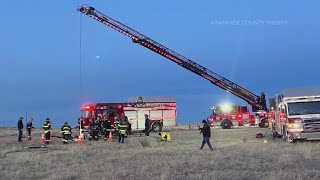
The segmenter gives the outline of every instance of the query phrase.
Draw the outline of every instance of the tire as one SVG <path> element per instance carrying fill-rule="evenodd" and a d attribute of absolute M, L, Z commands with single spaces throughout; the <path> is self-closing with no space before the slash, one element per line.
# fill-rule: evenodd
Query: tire
<path fill-rule="evenodd" d="M 161 124 L 157 122 L 155 122 L 152 126 L 152 131 L 156 132 L 160 132 L 162 129 Z"/>
<path fill-rule="evenodd" d="M 221 123 L 221 127 L 224 129 L 230 129 L 232 126 L 232 122 L 230 120 L 226 119 L 224 119 Z"/>
<path fill-rule="evenodd" d="M 295 138 L 294 140 L 291 135 L 290 136 L 286 130 L 285 132 L 286 136 L 285 134 L 285 140 L 289 143 L 294 143 L 295 142 Z"/>

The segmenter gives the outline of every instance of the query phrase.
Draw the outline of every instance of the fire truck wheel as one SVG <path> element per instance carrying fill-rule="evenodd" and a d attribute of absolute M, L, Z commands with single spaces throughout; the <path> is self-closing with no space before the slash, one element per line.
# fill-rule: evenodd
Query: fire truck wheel
<path fill-rule="evenodd" d="M 232 122 L 230 120 L 226 119 L 224 119 L 221 123 L 221 127 L 224 129 L 230 129 L 232 125 Z"/>
<path fill-rule="evenodd" d="M 161 127 L 160 123 L 156 122 L 152 125 L 152 130 L 155 132 L 160 132 L 161 131 Z"/>
<path fill-rule="evenodd" d="M 295 139 L 293 139 L 292 135 L 288 134 L 288 131 L 285 129 L 284 135 L 285 133 L 285 138 L 284 138 L 288 143 L 292 143 L 295 142 Z"/>

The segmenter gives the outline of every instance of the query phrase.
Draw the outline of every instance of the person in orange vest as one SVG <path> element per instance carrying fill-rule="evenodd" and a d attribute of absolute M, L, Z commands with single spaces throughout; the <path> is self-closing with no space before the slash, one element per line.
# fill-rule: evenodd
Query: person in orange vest
<path fill-rule="evenodd" d="M 67 120 L 61 128 L 61 132 L 63 136 L 63 144 L 68 144 L 68 142 L 71 138 L 72 130 L 71 132 L 71 127 L 69 126 Z"/>
<path fill-rule="evenodd" d="M 50 136 L 51 138 L 50 131 L 52 130 L 50 120 L 49 118 L 46 118 L 46 121 L 43 125 L 43 130 L 44 128 L 46 142 L 44 143 L 48 145 L 50 141 Z"/>

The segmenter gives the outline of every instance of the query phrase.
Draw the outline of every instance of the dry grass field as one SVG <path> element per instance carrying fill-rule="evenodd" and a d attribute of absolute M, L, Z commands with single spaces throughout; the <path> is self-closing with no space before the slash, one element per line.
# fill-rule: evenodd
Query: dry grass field
<path fill-rule="evenodd" d="M 0 129 L 0 179 L 81 179 L 85 180 L 94 179 L 138 179 L 226 179 L 310 179 L 320 179 L 320 142 L 299 142 L 294 144 L 286 143 L 282 139 L 272 140 L 269 129 L 261 129 L 253 127 L 245 127 L 227 130 L 219 129 L 212 129 L 211 143 L 216 149 L 212 153 L 206 146 L 202 152 L 198 151 L 202 138 L 198 130 L 179 129 L 171 131 L 172 142 L 160 142 L 157 133 L 151 133 L 159 142 L 159 146 L 155 148 L 149 147 L 139 148 L 133 147 L 128 143 L 129 138 L 125 139 L 127 143 L 107 142 L 102 141 L 94 142 L 85 141 L 82 145 L 72 142 L 66 146 L 62 144 L 61 139 L 53 138 L 51 144 L 45 149 L 27 149 L 28 146 L 39 144 L 40 133 L 36 133 L 34 142 L 28 142 L 24 139 L 22 143 L 17 142 L 16 132 L 11 129 Z M 266 137 L 262 139 L 255 139 L 255 133 L 262 132 Z M 246 143 L 242 142 L 243 137 L 247 139 Z"/>

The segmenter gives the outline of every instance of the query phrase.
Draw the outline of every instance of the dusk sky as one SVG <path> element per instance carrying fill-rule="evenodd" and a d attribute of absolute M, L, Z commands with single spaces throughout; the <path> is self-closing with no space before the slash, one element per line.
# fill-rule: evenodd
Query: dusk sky
<path fill-rule="evenodd" d="M 86 102 L 125 102 L 130 96 L 172 96 L 176 99 L 178 108 L 178 124 L 184 124 L 188 122 L 200 122 L 209 115 L 209 108 L 225 101 L 243 104 L 247 103 L 228 93 L 195 74 L 184 69 L 161 56 L 137 44 L 132 43 L 131 39 L 82 14 L 82 88 L 80 84 L 80 14 L 77 10 L 77 6 L 83 3 L 93 6 L 99 11 L 121 22 L 220 75 L 259 95 L 262 90 L 270 98 L 281 92 L 283 88 L 320 85 L 319 71 L 320 63 L 320 14 L 319 10 L 320 2 L 316 0 L 304 1 L 282 0 L 256 1 L 252 0 L 232 1 L 228 0 L 176 1 L 165 0 L 159 1 L 142 0 L 138 1 L 99 0 L 65 1 L 2 1 L 0 16 L 0 49 L 1 59 L 0 63 L 1 87 L 0 124 L 15 126 L 20 116 L 24 116 L 28 111 L 28 117 L 33 116 L 38 127 L 47 117 L 51 117 L 53 127 L 60 127 L 67 120 L 75 126 L 81 105 Z"/>

